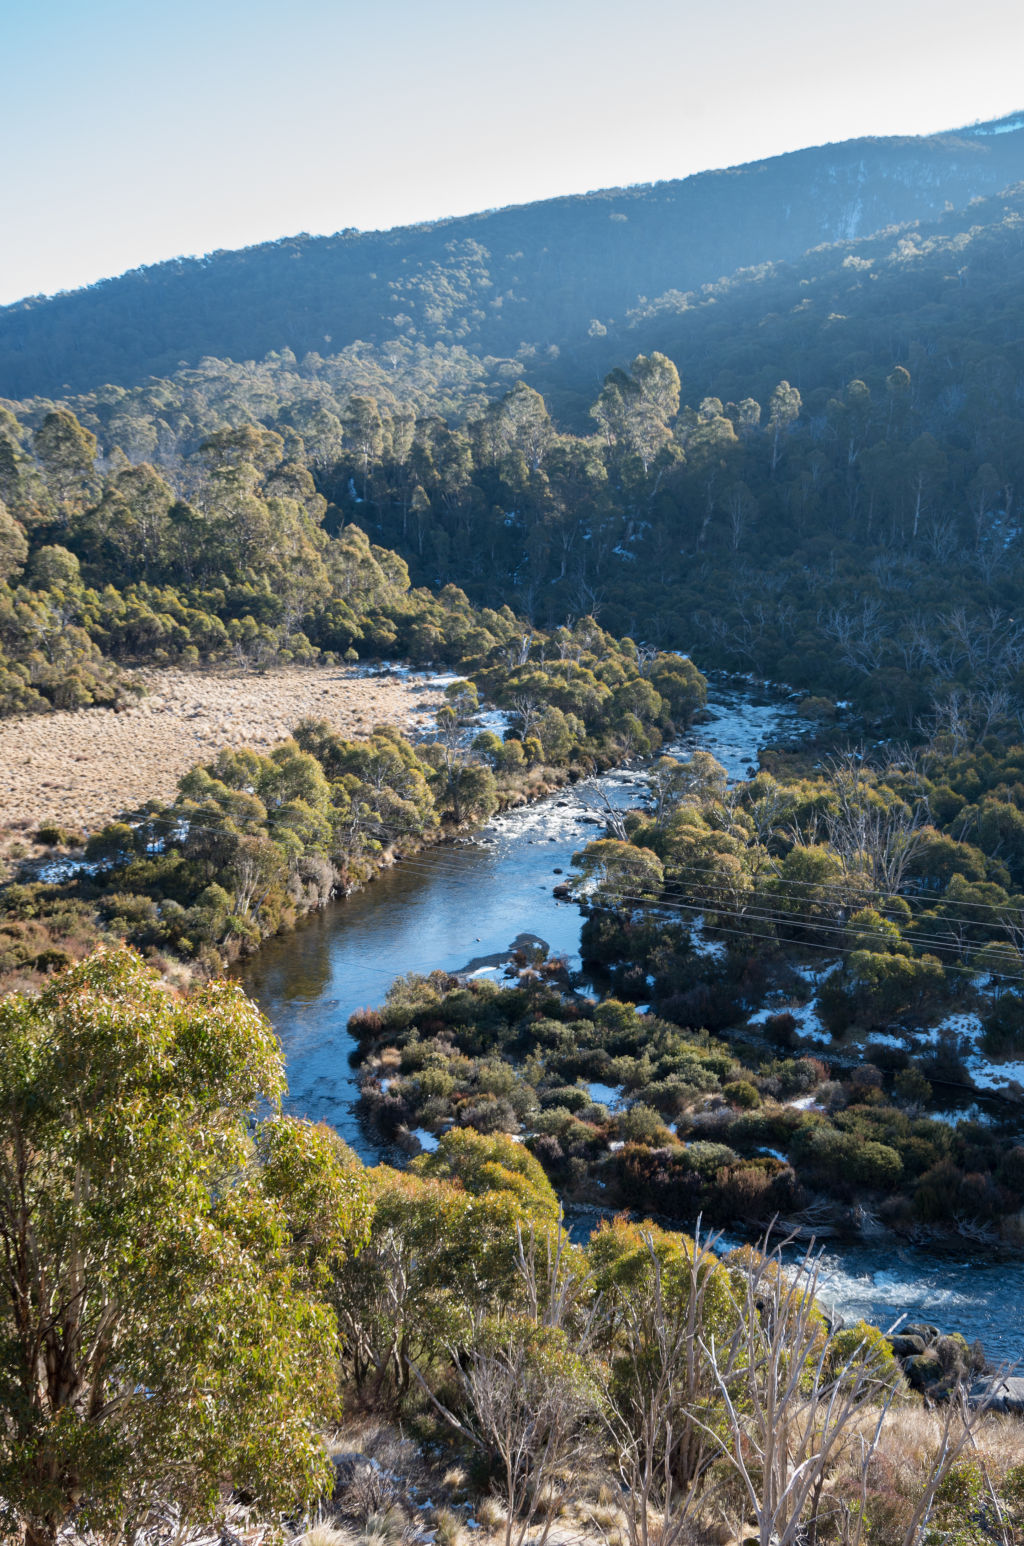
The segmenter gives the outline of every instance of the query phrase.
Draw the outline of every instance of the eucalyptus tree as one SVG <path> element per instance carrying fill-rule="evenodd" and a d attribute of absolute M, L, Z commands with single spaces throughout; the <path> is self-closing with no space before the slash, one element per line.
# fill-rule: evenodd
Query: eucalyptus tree
<path fill-rule="evenodd" d="M 248 1117 L 257 1104 L 278 1103 L 284 1086 L 281 1052 L 271 1027 L 237 986 L 222 981 L 176 996 L 129 950 L 101 953 L 57 977 L 37 996 L 11 994 L 0 1006 L 0 1521 L 22 1531 L 29 1546 L 49 1546 L 73 1519 L 76 1530 L 136 1530 L 155 1501 L 177 1504 L 186 1518 L 211 1518 L 226 1480 L 245 1489 L 267 1509 L 317 1497 L 329 1479 L 318 1427 L 335 1411 L 337 1324 L 317 1292 L 327 1260 L 342 1251 L 345 1231 L 361 1229 L 361 1180 L 346 1155 L 303 1124 L 273 1123 L 253 1145 Z"/>

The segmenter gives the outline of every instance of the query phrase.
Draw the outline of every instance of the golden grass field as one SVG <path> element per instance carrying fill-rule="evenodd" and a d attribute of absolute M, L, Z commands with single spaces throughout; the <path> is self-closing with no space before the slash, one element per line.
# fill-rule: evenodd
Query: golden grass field
<path fill-rule="evenodd" d="M 151 798 L 172 799 L 178 779 L 196 763 L 209 760 L 223 747 L 248 746 L 263 751 L 286 737 L 303 717 L 322 718 L 352 737 L 368 734 L 376 724 L 388 723 L 411 737 L 427 724 L 442 695 L 422 678 L 364 677 L 349 668 L 283 667 L 260 675 L 235 671 L 201 673 L 170 669 L 145 669 L 134 674 L 146 686 L 146 695 L 124 710 L 93 709 L 24 716 L 0 721 L 0 825 L 33 829 L 49 822 L 89 832 Z"/>

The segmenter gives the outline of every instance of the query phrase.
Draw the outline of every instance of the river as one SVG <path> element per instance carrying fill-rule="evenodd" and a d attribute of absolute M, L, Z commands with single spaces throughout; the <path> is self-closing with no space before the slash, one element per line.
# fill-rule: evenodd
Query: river
<path fill-rule="evenodd" d="M 600 821 L 568 791 L 494 819 L 473 841 L 426 851 L 386 872 L 366 888 L 306 920 L 295 932 L 268 941 L 240 973 L 245 987 L 275 1025 L 285 1051 L 289 1088 L 287 1111 L 333 1125 L 368 1164 L 380 1160 L 381 1146 L 357 1120 L 353 1107 L 359 1088 L 349 1059 L 356 1047 L 346 1028 L 354 1010 L 379 1003 L 396 976 L 435 969 L 500 972 L 514 939 L 535 937 L 577 966 L 581 917 L 577 907 L 552 896 L 561 872 L 568 872 L 573 853 L 600 833 Z M 981 1340 L 992 1357 L 1015 1360 L 1024 1354 L 1019 1308 L 1024 1304 L 1024 1263 L 961 1253 L 954 1255 L 901 1247 L 888 1240 L 881 1246 L 853 1245 L 827 1251 L 822 1262 L 822 1293 L 840 1313 L 888 1326 L 902 1313 Z M 717 685 L 709 696 L 709 719 L 670 751 L 681 753 L 700 745 L 721 761 L 733 780 L 747 776 L 761 746 L 773 738 L 798 735 L 801 727 L 793 706 Z M 642 782 L 640 774 L 621 769 L 598 780 L 607 798 L 617 806 L 634 805 Z"/>

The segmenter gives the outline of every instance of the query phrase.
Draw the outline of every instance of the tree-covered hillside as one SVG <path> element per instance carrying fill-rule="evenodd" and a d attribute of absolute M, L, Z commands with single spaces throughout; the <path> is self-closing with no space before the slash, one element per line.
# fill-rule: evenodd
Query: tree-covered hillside
<path fill-rule="evenodd" d="M 8 517 L 2 564 L 13 585 L 3 647 L 28 675 L 8 684 L 7 708 L 28 705 L 24 690 L 57 698 L 67 645 L 87 635 L 107 656 L 175 659 L 239 648 L 301 659 L 310 650 L 385 649 L 409 630 L 343 617 L 351 523 L 403 557 L 415 585 L 460 587 L 492 612 L 507 604 L 542 628 L 594 611 L 613 633 L 696 654 L 699 661 L 789 681 L 826 700 L 847 699 L 906 734 L 927 717 L 952 716 L 958 734 L 1013 721 L 1024 706 L 1024 635 L 1017 612 L 1024 562 L 1019 506 L 1024 469 L 1024 291 L 1020 274 L 1024 194 L 1020 187 L 927 225 L 822 248 L 795 263 L 768 264 L 696 291 L 667 293 L 589 344 L 571 369 L 564 356 L 523 378 L 515 366 L 456 347 L 356 348 L 315 363 L 276 353 L 256 366 L 213 360 L 134 389 L 108 387 L 67 400 L 12 403 L 0 427 L 0 492 Z M 43 618 L 41 592 L 57 590 L 65 600 Z"/>
<path fill-rule="evenodd" d="M 666 289 L 687 290 L 756 263 L 795 259 L 808 249 L 965 207 L 972 198 L 991 194 L 1024 176 L 1024 129 L 1013 119 L 941 135 L 853 140 L 651 186 L 607 190 L 386 232 L 344 231 L 324 239 L 301 235 L 239 251 L 170 261 L 50 299 L 30 298 L 0 311 L 0 393 L 12 397 L 88 390 L 105 383 L 132 384 L 212 355 L 247 361 L 288 348 L 298 356 L 335 353 L 353 342 L 464 345 L 479 354 L 515 356 L 524 361 L 575 345 Z"/>

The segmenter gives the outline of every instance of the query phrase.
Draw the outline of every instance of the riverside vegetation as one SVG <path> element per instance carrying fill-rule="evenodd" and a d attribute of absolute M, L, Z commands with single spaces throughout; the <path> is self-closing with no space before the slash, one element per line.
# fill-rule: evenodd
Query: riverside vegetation
<path fill-rule="evenodd" d="M 123 947 L 66 970 L 38 995 L 11 994 L 0 1006 L 6 1057 L 0 1063 L 0 1309 L 3 1341 L 0 1494 L 3 1524 L 34 1546 L 50 1546 L 64 1530 L 106 1539 L 133 1538 L 160 1519 L 180 1533 L 208 1519 L 301 1521 L 317 1505 L 327 1540 L 398 1540 L 430 1525 L 449 1542 L 482 1521 L 509 1545 L 570 1531 L 621 1541 L 718 1539 L 747 1531 L 760 1543 L 873 1539 L 914 1546 L 926 1531 L 1011 1542 L 1021 1527 L 1024 1486 L 1015 1421 L 966 1407 L 957 1394 L 973 1363 L 963 1339 L 940 1338 L 931 1355 L 949 1399 L 934 1415 L 913 1404 L 889 1342 L 865 1324 L 836 1331 L 817 1307 L 814 1276 L 785 1271 L 771 1248 L 716 1256 L 707 1240 L 616 1219 L 579 1248 L 565 1236 L 555 1195 L 536 1158 L 506 1135 L 456 1129 L 406 1171 L 363 1167 L 332 1130 L 272 1115 L 252 1127 L 252 1104 L 279 1100 L 284 1077 L 273 1031 L 235 986 L 220 982 L 177 996 Z M 391 1463 L 386 1470 L 323 1440 L 339 1420 L 340 1400 L 416 1436 L 430 1502 Z"/>
<path fill-rule="evenodd" d="M 546 636 L 524 630 L 509 617 L 495 617 L 500 644 L 458 593 L 442 596 L 437 614 L 484 653 L 476 678 L 508 712 L 511 725 L 504 738 L 471 724 L 479 703 L 475 683 L 457 679 L 447 687 L 434 738 L 414 746 L 390 727 L 379 727 L 367 740 L 345 740 L 323 721 L 307 720 L 267 755 L 231 748 L 183 777 L 174 803 L 154 802 L 93 834 L 68 862 L 69 879 L 11 881 L 0 894 L 0 969 L 12 987 L 75 959 L 104 935 L 125 939 L 166 963 L 173 958 L 210 973 L 335 896 L 365 882 L 383 865 L 484 820 L 500 808 L 542 794 L 564 780 L 659 746 L 663 735 L 688 724 L 705 695 L 705 682 L 691 662 L 670 656 L 641 657 L 631 641 L 614 641 L 588 618 Z M 38 834 L 66 854 L 72 833 L 46 828 Z"/>
<path fill-rule="evenodd" d="M 555 1191 L 692 1225 L 697 1213 L 756 1232 L 772 1215 L 925 1234 L 947 1227 L 1019 1248 L 1024 1156 L 1007 1087 L 1003 1121 L 941 1121 L 944 1091 L 982 1079 L 979 1060 L 1023 1054 L 1024 632 L 1016 615 L 1023 575 L 1019 189 L 913 227 L 882 231 L 641 303 L 624 319 L 592 317 L 569 352 L 487 354 L 479 324 L 489 255 L 463 248 L 403 290 L 396 337 L 320 355 L 213 360 L 126 387 L 75 378 L 79 396 L 0 404 L 0 713 L 123 703 L 137 666 L 247 667 L 401 658 L 453 673 L 434 738 L 415 746 L 385 727 L 357 742 L 312 719 L 267 755 L 229 747 L 185 776 L 172 803 L 150 803 L 99 833 L 37 832 L 63 869 L 42 880 L 15 850 L 0 897 L 0 1026 L 0 1496 L 4 1526 L 43 1546 L 65 1530 L 112 1541 L 250 1516 L 294 1531 L 313 1517 L 379 1544 L 433 1531 L 454 1546 L 473 1517 L 515 1546 L 571 1531 L 633 1546 L 752 1539 L 765 1546 L 1016 1542 L 1024 1528 L 1018 1425 L 965 1403 L 984 1354 L 924 1326 L 893 1343 L 869 1326 L 833 1327 L 816 1303 L 814 1264 L 795 1272 L 770 1242 L 718 1256 L 704 1237 L 616 1217 L 579 1248 L 563 1231 Z M 331 1131 L 271 1115 L 284 1084 L 271 1028 L 221 975 L 223 965 L 408 851 L 628 756 L 653 760 L 647 800 L 581 853 L 568 886 L 586 908 L 582 948 L 609 988 L 595 1004 L 558 962 L 528 961 L 506 987 L 436 975 L 399 981 L 381 1008 L 358 1017 L 365 1111 L 388 1134 L 431 1130 L 438 1146 L 401 1169 L 363 1167 Z M 781 678 L 799 687 L 818 737 L 797 757 L 770 750 L 757 776 L 734 789 L 701 753 L 684 764 L 657 755 L 704 703 L 704 679 L 680 650 L 707 664 Z M 343 1455 L 342 1409 L 389 1464 Z M 504 736 L 474 722 L 481 695 L 506 711 Z M 396 1455 L 437 1503 L 406 1486 Z"/>

